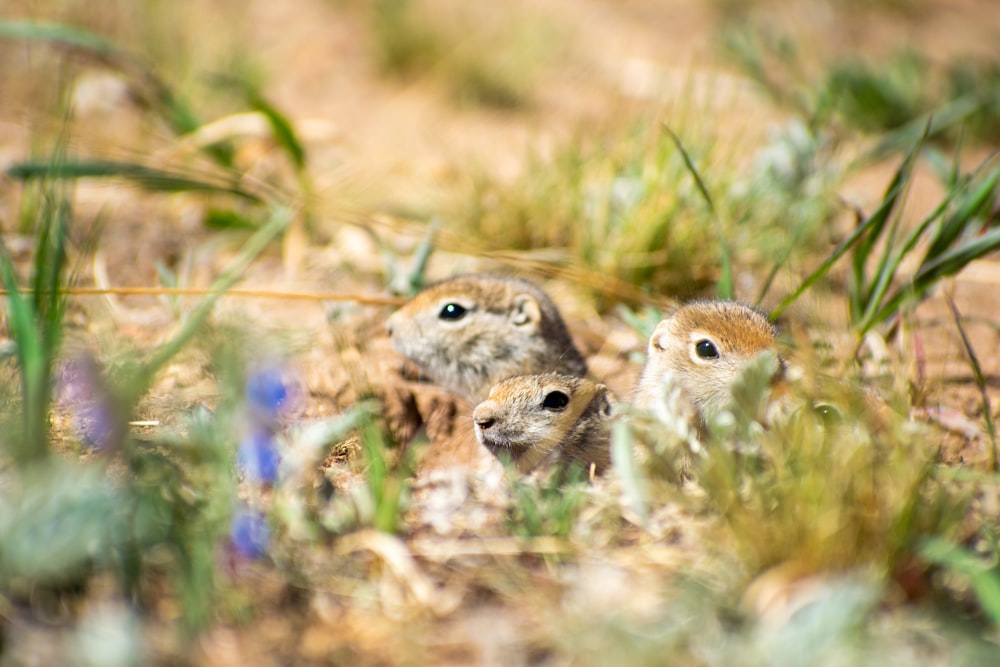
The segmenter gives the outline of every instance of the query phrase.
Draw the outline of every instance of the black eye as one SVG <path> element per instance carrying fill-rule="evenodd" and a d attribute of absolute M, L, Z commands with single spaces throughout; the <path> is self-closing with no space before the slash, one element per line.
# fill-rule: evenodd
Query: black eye
<path fill-rule="evenodd" d="M 699 357 L 705 359 L 714 359 L 719 357 L 719 353 L 715 345 L 711 340 L 704 339 L 697 342 L 695 346 L 696 352 Z"/>
<path fill-rule="evenodd" d="M 454 321 L 462 319 L 467 314 L 467 309 L 459 304 L 455 303 L 447 303 L 442 309 L 439 314 L 439 319 Z"/>
<path fill-rule="evenodd" d="M 542 404 L 543 408 L 554 411 L 560 411 L 566 407 L 569 403 L 569 398 L 565 393 L 558 391 L 553 391 L 545 396 Z"/>

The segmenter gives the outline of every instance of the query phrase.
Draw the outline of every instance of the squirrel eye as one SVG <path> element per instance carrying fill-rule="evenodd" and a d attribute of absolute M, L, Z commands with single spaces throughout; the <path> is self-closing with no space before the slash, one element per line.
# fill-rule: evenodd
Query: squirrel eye
<path fill-rule="evenodd" d="M 703 359 L 714 359 L 720 356 L 718 351 L 714 343 L 706 338 L 696 342 L 695 349 L 698 356 Z"/>
<path fill-rule="evenodd" d="M 542 404 L 543 408 L 554 411 L 559 411 L 565 408 L 569 403 L 570 399 L 566 394 L 560 391 L 553 391 L 545 396 Z"/>
<path fill-rule="evenodd" d="M 467 309 L 459 304 L 455 303 L 446 303 L 438 314 L 439 319 L 455 321 L 463 318 L 467 314 Z"/>

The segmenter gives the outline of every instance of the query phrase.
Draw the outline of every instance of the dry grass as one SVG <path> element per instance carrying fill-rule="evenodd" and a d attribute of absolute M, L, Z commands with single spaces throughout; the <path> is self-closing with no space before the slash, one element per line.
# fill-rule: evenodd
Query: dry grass
<path fill-rule="evenodd" d="M 634 376 L 654 304 L 711 291 L 728 250 L 737 297 L 771 303 L 790 293 L 854 228 L 840 195 L 870 214 L 883 196 L 887 166 L 848 168 L 879 139 L 772 104 L 747 81 L 733 77 L 711 47 L 731 4 L 639 6 L 560 2 L 489 10 L 446 1 L 247 3 L 111 3 L 97 12 L 82 2 L 56 1 L 4 9 L 5 21 L 32 17 L 102 34 L 114 51 L 40 38 L 0 37 L 0 168 L 22 163 L 0 182 L 0 218 L 9 289 L 55 267 L 52 238 L 65 241 L 65 289 L 18 290 L 0 327 L 0 406 L 4 429 L 0 484 L 0 653 L 7 664 L 499 664 L 991 664 L 999 627 L 996 448 L 983 408 L 996 403 L 995 278 L 987 261 L 947 282 L 956 311 L 933 292 L 859 347 L 840 265 L 783 316 L 795 360 L 809 370 L 793 392 L 802 402 L 763 426 L 739 408 L 698 445 L 655 417 L 618 423 L 615 438 L 637 456 L 594 482 L 517 478 L 494 465 L 426 466 L 442 439 L 469 428 L 467 408 L 422 382 L 387 348 L 379 309 L 426 280 L 462 270 L 511 267 L 546 282 L 607 375 Z M 857 27 L 865 53 L 883 53 L 900 28 L 896 2 L 865 10 L 864 26 L 848 13 L 809 14 L 804 5 L 780 15 L 808 37 L 826 15 L 831 39 Z M 102 169 L 101 178 L 17 181 L 32 169 Z M 939 201 L 914 191 L 898 220 L 906 231 Z M 904 20 L 920 35 L 940 19 L 938 3 L 924 2 Z M 737 392 L 745 406 L 765 399 L 769 389 L 750 369 Z M 32 347 L 28 323 L 56 332 L 62 343 Z M 1000 30 L 986 2 L 970 36 Z M 962 42 L 950 32 L 929 56 L 947 61 Z M 987 233 L 995 219 L 995 192 L 974 213 Z M 816 37 L 816 68 L 831 68 L 833 46 Z M 839 406 L 835 425 L 811 409 L 819 401 Z M 64 204 L 70 225 L 63 238 L 50 214 Z M 692 161 L 686 165 L 663 123 L 680 137 Z M 783 2 L 750 10 L 756 22 Z M 36 352 L 52 364 L 28 372 Z M 867 399 L 873 386 L 887 397 L 886 405 Z"/>

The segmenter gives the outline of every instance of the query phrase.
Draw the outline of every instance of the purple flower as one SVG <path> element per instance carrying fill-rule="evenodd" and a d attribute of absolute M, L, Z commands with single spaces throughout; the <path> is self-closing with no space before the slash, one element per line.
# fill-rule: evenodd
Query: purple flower
<path fill-rule="evenodd" d="M 247 559 L 257 559 L 263 556 L 266 552 L 270 536 L 265 517 L 262 513 L 244 506 L 237 509 L 232 518 L 230 533 L 231 544 L 237 553 Z"/>
<path fill-rule="evenodd" d="M 125 421 L 117 407 L 112 393 L 109 389 L 98 364 L 89 354 L 82 353 L 76 356 L 65 363 L 59 372 L 54 394 L 58 403 L 71 412 L 73 427 L 83 444 L 91 449 L 106 450 L 115 448 L 125 435 Z"/>
<path fill-rule="evenodd" d="M 257 369 L 250 374 L 246 386 L 246 399 L 255 419 L 267 422 L 276 419 L 289 402 L 290 392 L 280 368 L 273 366 L 266 366 Z"/>
<path fill-rule="evenodd" d="M 238 462 L 248 480 L 259 483 L 274 483 L 281 460 L 273 435 L 266 429 L 253 429 L 243 440 L 238 448 L 237 457 Z"/>
<path fill-rule="evenodd" d="M 74 428 L 84 445 L 92 449 L 101 450 L 110 449 L 119 442 L 123 434 L 122 422 L 106 400 L 104 401 L 96 401 L 83 405 L 75 414 L 73 420 Z"/>

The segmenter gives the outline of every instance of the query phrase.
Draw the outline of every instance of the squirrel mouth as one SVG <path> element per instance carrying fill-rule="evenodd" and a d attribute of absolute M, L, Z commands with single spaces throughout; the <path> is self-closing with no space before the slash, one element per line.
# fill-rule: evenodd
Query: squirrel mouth
<path fill-rule="evenodd" d="M 491 434 L 486 434 L 477 428 L 480 443 L 489 451 L 496 456 L 503 454 L 515 460 L 525 453 L 530 448 L 524 444 L 502 437 L 496 437 Z"/>

